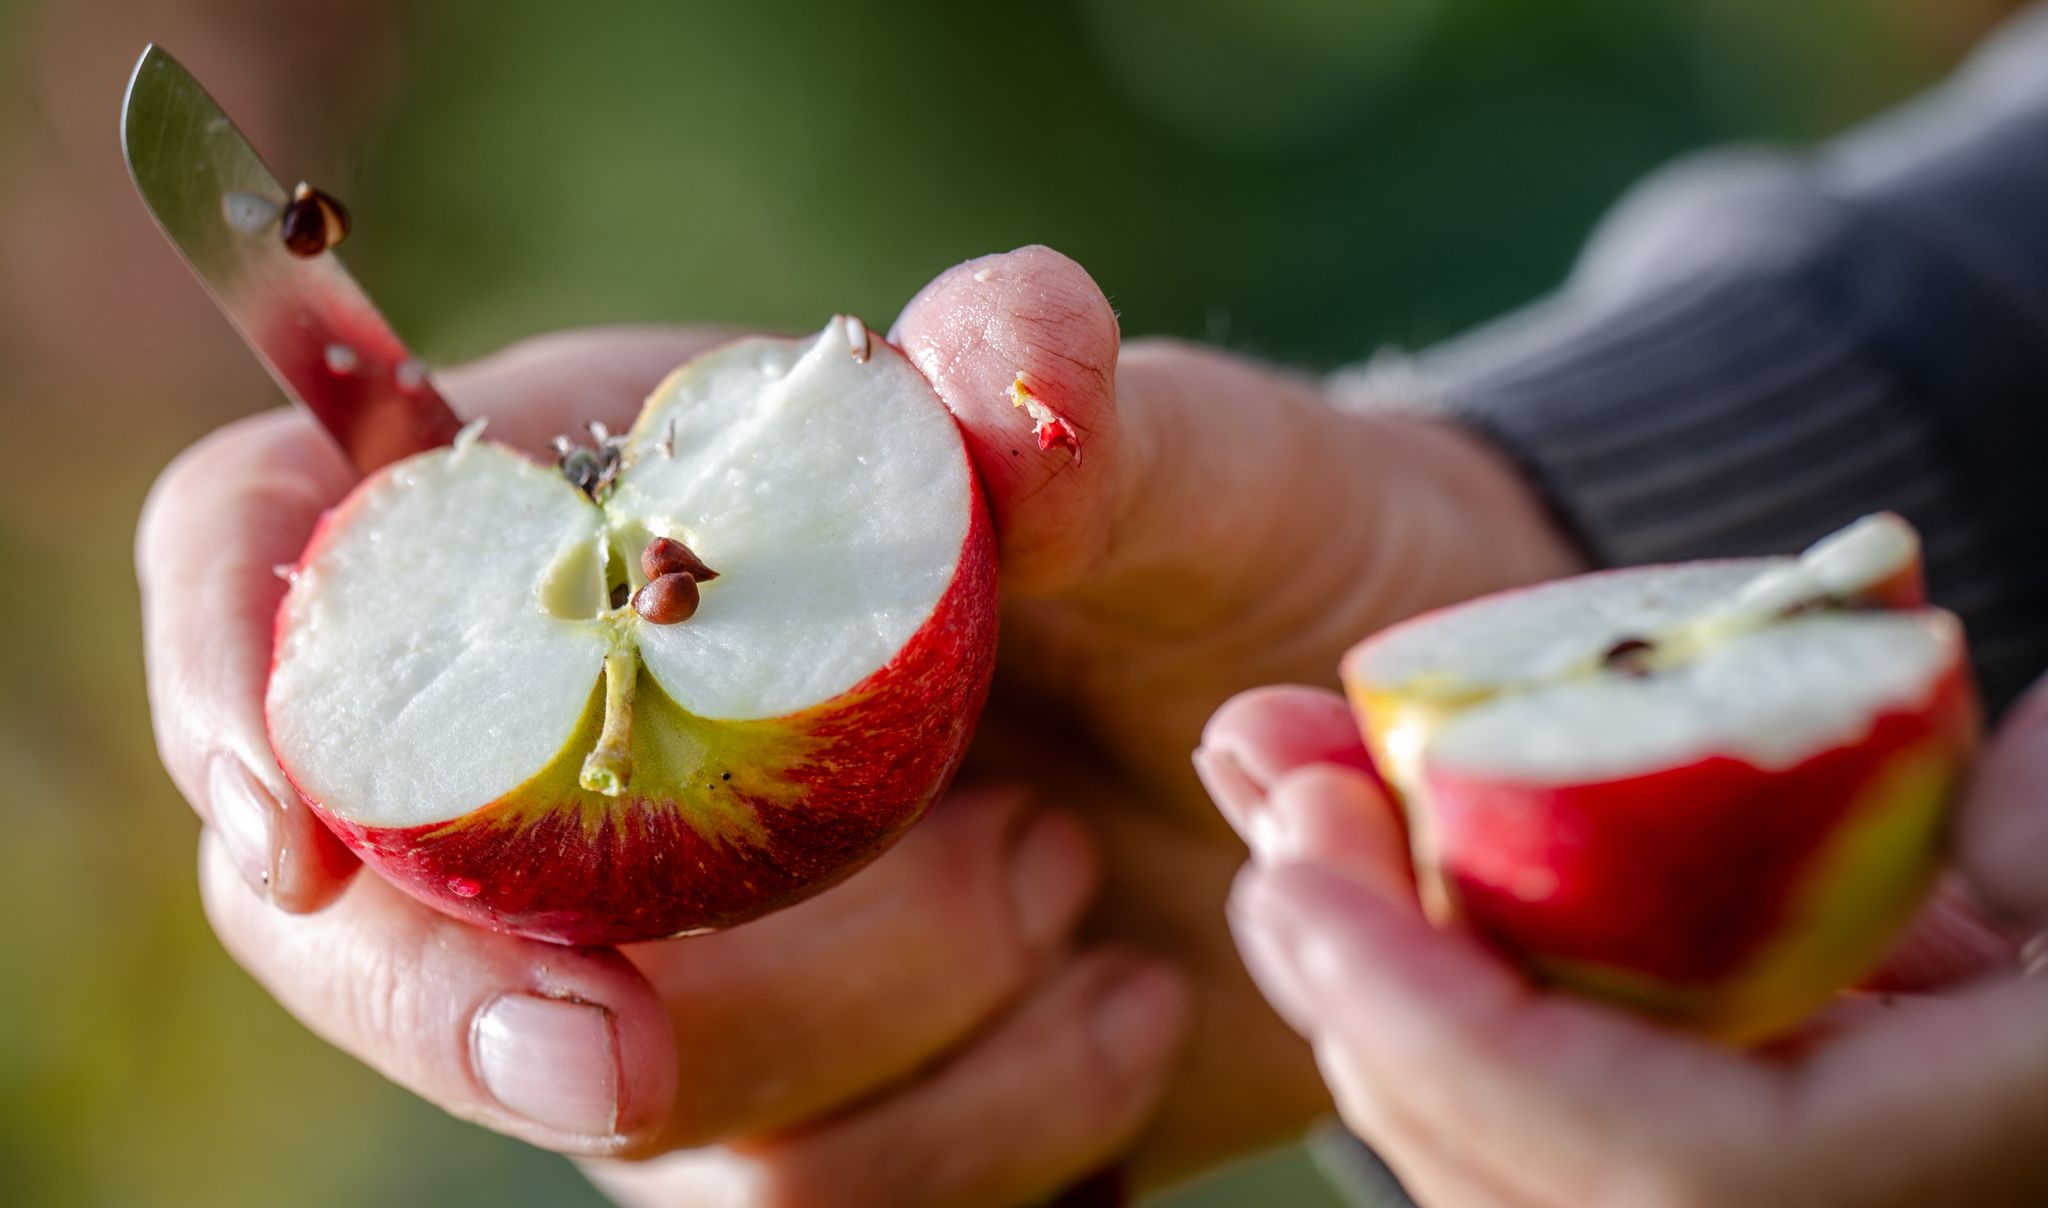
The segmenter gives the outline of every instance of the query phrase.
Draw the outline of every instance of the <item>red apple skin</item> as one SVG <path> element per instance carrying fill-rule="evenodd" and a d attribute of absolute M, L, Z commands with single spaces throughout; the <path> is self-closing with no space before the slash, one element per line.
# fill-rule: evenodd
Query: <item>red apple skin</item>
<path fill-rule="evenodd" d="M 955 576 L 923 625 L 891 662 L 833 700 L 787 717 L 743 722 L 704 721 L 683 715 L 641 670 L 634 731 L 635 768 L 645 770 L 662 710 L 699 733 L 729 760 L 707 765 L 679 799 L 644 796 L 631 783 L 618 798 L 585 791 L 576 782 L 581 760 L 596 742 L 603 685 L 598 683 L 575 736 L 554 763 L 508 795 L 450 821 L 412 828 L 378 828 L 352 822 L 311 794 L 271 735 L 286 777 L 335 834 L 368 865 L 415 898 L 447 914 L 492 929 L 568 944 L 611 945 L 728 927 L 798 901 L 839 882 L 875 858 L 925 813 L 956 772 L 987 697 L 994 665 L 997 624 L 996 545 L 986 503 L 970 472 L 971 514 Z M 323 518 L 300 561 L 310 563 L 373 478 Z M 281 650 L 285 615 L 280 607 L 274 650 Z"/>
<path fill-rule="evenodd" d="M 1861 742 L 1819 753 L 1788 769 L 1767 771 L 1733 758 L 1713 757 L 1688 766 L 1600 783 L 1547 787 L 1462 776 L 1431 766 L 1424 771 L 1434 860 L 1453 917 L 1557 982 L 1624 999 L 1729 1040 L 1748 1041 L 1779 1031 L 1870 970 L 1915 908 L 1938 867 L 1945 803 L 1974 746 L 1979 723 L 1961 652 L 1918 707 L 1879 715 Z M 1860 890 L 1874 899 L 1847 907 L 1848 922 L 1816 941 L 1812 919 Z M 1884 840 L 1844 856 L 1843 835 L 1888 816 Z M 1812 951 L 1788 965 L 1789 950 L 1811 942 Z M 1773 966 L 1768 987 L 1757 984 L 1767 962 Z"/>

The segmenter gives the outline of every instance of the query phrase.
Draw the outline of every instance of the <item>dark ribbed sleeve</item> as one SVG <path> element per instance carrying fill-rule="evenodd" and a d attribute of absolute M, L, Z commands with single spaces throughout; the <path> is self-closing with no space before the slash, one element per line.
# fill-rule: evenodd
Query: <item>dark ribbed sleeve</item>
<path fill-rule="evenodd" d="M 1522 465 L 1568 527 L 1596 560 L 1613 565 L 1795 549 L 1864 513 L 1889 508 L 1907 515 L 1926 536 L 1931 594 L 1965 618 L 1986 697 L 1997 708 L 2048 666 L 2048 139 L 2048 9 L 2034 9 L 1939 92 L 1809 158 L 1721 151 L 1682 162 L 1639 187 L 1602 225 L 1565 288 L 1527 311 L 1410 360 L 1403 376 L 1454 415 L 1490 435 Z"/>

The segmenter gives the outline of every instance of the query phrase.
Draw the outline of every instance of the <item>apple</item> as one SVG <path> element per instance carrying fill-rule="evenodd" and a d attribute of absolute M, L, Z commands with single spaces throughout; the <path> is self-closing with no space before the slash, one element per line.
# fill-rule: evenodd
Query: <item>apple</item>
<path fill-rule="evenodd" d="M 1424 906 L 1439 923 L 1462 925 L 1518 958 L 1539 978 L 1627 1003 L 1729 1042 L 1748 1043 L 1781 1032 L 1873 967 L 1922 899 L 1939 865 L 1947 802 L 1975 745 L 1978 725 L 1961 627 L 1951 614 L 1924 605 L 1917 535 L 1896 515 L 1871 516 L 1794 558 L 1718 561 L 1602 572 L 1478 599 L 1413 619 L 1370 638 L 1346 655 L 1342 676 L 1375 762 L 1403 804 Z"/>
<path fill-rule="evenodd" d="M 580 448 L 561 441 L 552 467 L 466 432 L 462 439 L 375 472 L 321 520 L 278 611 L 266 709 L 271 742 L 288 779 L 332 829 L 373 868 L 425 903 L 487 927 L 568 943 L 613 944 L 733 925 L 819 891 L 874 858 L 921 815 L 956 770 L 989 687 L 996 634 L 995 564 L 991 526 L 959 427 L 903 354 L 852 320 L 836 320 L 813 340 L 745 339 L 690 361 L 653 391 L 630 433 Z"/>

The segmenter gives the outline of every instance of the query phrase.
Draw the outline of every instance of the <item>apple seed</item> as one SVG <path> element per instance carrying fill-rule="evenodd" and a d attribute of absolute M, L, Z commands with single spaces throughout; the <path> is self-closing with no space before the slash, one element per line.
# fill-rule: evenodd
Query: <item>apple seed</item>
<path fill-rule="evenodd" d="M 1655 648 L 1652 642 L 1636 637 L 1628 637 L 1616 643 L 1602 657 L 1603 666 L 1629 676 L 1638 678 L 1647 676 L 1652 672 L 1647 660 Z"/>
<path fill-rule="evenodd" d="M 284 208 L 280 221 L 280 235 L 287 249 L 299 257 L 313 257 L 346 238 L 350 228 L 350 220 L 346 210 L 337 199 L 305 182 L 299 182 L 289 204 Z"/>
<path fill-rule="evenodd" d="M 695 578 L 687 572 L 670 572 L 651 580 L 633 594 L 632 603 L 636 612 L 649 623 L 660 625 L 676 624 L 689 619 L 698 608 L 699 594 Z"/>
<path fill-rule="evenodd" d="M 684 543 L 667 537 L 655 537 L 644 549 L 641 556 L 641 567 L 645 578 L 650 582 L 669 574 L 686 573 L 699 583 L 707 582 L 718 577 L 718 573 L 712 570 Z"/>

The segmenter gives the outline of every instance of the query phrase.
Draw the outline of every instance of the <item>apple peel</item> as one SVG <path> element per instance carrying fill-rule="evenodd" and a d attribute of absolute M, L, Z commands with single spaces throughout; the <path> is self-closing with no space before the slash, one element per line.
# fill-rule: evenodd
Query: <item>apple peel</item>
<path fill-rule="evenodd" d="M 1012 405 L 1025 411 L 1034 424 L 1034 434 L 1040 452 L 1046 452 L 1056 448 L 1063 448 L 1069 451 L 1074 465 L 1081 465 L 1082 451 L 1078 434 L 1069 422 L 1043 403 L 1030 387 L 1025 374 L 1019 373 L 1013 382 L 1010 391 Z"/>

